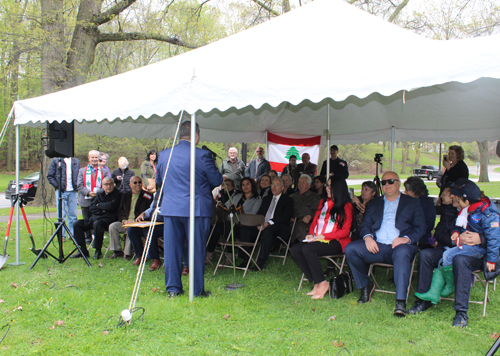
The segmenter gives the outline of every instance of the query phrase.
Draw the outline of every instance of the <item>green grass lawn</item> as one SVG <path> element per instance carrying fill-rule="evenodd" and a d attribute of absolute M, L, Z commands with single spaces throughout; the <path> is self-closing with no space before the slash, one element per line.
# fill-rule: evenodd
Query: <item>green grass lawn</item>
<path fill-rule="evenodd" d="M 55 263 L 51 260 L 41 260 L 32 271 L 27 270 L 36 256 L 28 250 L 29 245 L 25 229 L 21 228 L 20 260 L 28 263 L 21 266 L 6 266 L 1 271 L 0 294 L 1 326 L 10 324 L 10 330 L 0 344 L 1 355 L 39 354 L 44 355 L 115 355 L 273 355 L 336 355 L 342 349 L 334 346 L 333 341 L 342 342 L 348 351 L 340 354 L 363 355 L 484 355 L 494 341 L 489 335 L 500 330 L 497 317 L 500 311 L 500 291 L 491 291 L 486 318 L 482 317 L 482 306 L 471 304 L 469 312 L 469 327 L 462 330 L 452 328 L 453 302 L 445 301 L 421 315 L 399 319 L 392 316 L 395 302 L 393 295 L 375 293 L 372 302 L 365 305 L 357 305 L 358 291 L 337 300 L 312 300 L 305 294 L 312 288 L 307 282 L 301 291 L 297 292 L 301 272 L 290 257 L 284 266 L 279 259 L 271 259 L 265 272 L 250 272 L 245 279 L 241 279 L 242 272 L 237 270 L 237 280 L 246 286 L 235 292 L 225 292 L 224 286 L 234 281 L 232 270 L 227 269 L 212 277 L 213 267 L 206 269 L 206 289 L 213 293 L 212 297 L 189 302 L 187 294 L 169 301 L 164 290 L 164 275 L 162 271 L 150 272 L 146 269 L 136 306 L 145 308 L 144 321 L 138 320 L 132 326 L 117 328 L 118 317 L 123 309 L 128 308 L 137 270 L 130 261 L 116 260 L 102 260 L 102 268 L 93 260 L 90 268 L 81 260 L 70 259 L 63 264 Z M 37 220 L 31 223 L 39 249 L 53 227 Z M 485 293 L 477 283 L 472 290 L 471 298 L 481 301 Z M 383 269 L 376 273 L 385 288 L 392 288 Z M 9 245 L 10 263 L 15 261 L 15 244 L 13 240 Z M 67 253 L 71 249 L 70 242 L 63 245 Z M 5 233 L 6 223 L 0 225 L 0 233 Z M 187 289 L 188 279 L 183 276 L 183 283 Z M 411 292 L 410 304 L 415 300 Z"/>

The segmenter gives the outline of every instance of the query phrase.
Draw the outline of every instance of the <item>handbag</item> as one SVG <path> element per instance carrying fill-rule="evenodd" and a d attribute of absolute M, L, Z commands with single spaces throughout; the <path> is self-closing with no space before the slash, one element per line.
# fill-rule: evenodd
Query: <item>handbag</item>
<path fill-rule="evenodd" d="M 347 294 L 351 293 L 353 289 L 352 279 L 350 273 L 346 271 L 330 279 L 330 285 L 329 294 L 332 299 L 338 299 L 342 297 Z"/>

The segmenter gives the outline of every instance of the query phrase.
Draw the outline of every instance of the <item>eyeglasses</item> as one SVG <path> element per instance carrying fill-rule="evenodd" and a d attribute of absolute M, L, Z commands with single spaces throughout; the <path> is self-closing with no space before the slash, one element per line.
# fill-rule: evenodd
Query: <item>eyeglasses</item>
<path fill-rule="evenodd" d="M 115 184 L 113 183 L 105 183 L 102 185 L 107 186 L 111 186 Z"/>
<path fill-rule="evenodd" d="M 131 183 L 135 185 L 138 184 L 142 184 L 142 181 L 135 181 Z"/>
<path fill-rule="evenodd" d="M 384 186 L 388 183 L 389 185 L 393 185 L 396 181 L 401 181 L 398 179 L 389 179 L 387 180 L 382 180 L 381 182 L 382 186 Z"/>

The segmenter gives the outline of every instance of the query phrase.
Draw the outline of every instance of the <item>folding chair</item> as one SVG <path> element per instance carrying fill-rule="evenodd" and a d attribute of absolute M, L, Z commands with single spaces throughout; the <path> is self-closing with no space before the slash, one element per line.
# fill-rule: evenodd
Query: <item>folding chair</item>
<path fill-rule="evenodd" d="M 275 237 L 280 241 L 280 248 L 278 252 L 278 253 L 281 252 L 282 248 L 285 247 L 285 251 L 283 255 L 277 254 L 270 254 L 269 257 L 272 257 L 283 258 L 283 265 L 285 264 L 288 253 L 289 255 L 290 248 L 291 238 L 293 235 L 293 233 L 295 226 L 297 218 L 295 217 L 293 221 L 293 223 L 292 228 L 287 242 L 283 237 L 279 236 Z"/>
<path fill-rule="evenodd" d="M 391 264 L 379 263 L 374 263 L 370 265 L 369 269 L 368 276 L 371 277 L 375 285 L 375 291 L 378 292 L 392 294 L 396 294 L 396 292 L 394 291 L 384 290 L 380 288 L 376 279 L 373 271 L 375 266 L 376 267 L 382 267 L 390 269 L 395 267 Z M 406 299 L 408 300 L 409 292 L 412 287 L 411 285 L 414 271 L 414 267 L 416 259 L 416 254 L 411 265 L 411 269 L 410 273 L 409 282 Z"/>
<path fill-rule="evenodd" d="M 243 214 L 238 215 L 240 225 L 248 227 L 260 227 L 257 237 L 255 242 L 250 242 L 234 241 L 234 247 L 248 256 L 248 261 L 245 267 L 241 267 L 225 264 L 221 261 L 225 263 L 227 255 L 226 249 L 229 249 L 230 253 L 232 253 L 232 244 L 231 233 L 229 232 L 227 240 L 223 242 L 219 242 L 222 248 L 222 252 L 220 256 L 214 271 L 214 275 L 216 274 L 219 268 L 234 268 L 244 270 L 243 278 L 244 278 L 252 262 L 260 271 L 259 267 L 254 259 L 254 255 L 261 233 L 261 229 L 265 222 L 265 218 L 263 215 Z M 250 253 L 245 249 L 247 247 L 253 247 Z"/>
<path fill-rule="evenodd" d="M 344 268 L 346 265 L 346 259 L 344 254 L 339 254 L 337 255 L 320 256 L 320 258 L 322 258 L 326 259 L 331 262 L 335 265 L 335 267 L 339 269 L 339 273 L 342 273 Z M 300 291 L 303 281 L 308 281 L 303 272 L 297 291 Z"/>
<path fill-rule="evenodd" d="M 125 245 L 127 238 L 127 234 L 126 232 L 122 235 L 121 233 L 120 236 L 120 245 L 123 241 L 125 247 Z M 106 258 L 107 253 L 109 252 L 110 246 L 112 244 L 108 244 L 107 248 L 106 246 L 106 252 L 105 250 L 104 257 L 102 258 Z M 104 234 L 103 240 L 105 241 L 106 238 L 109 238 L 109 231 L 106 231 Z M 105 248 L 104 242 L 103 245 Z"/>
<path fill-rule="evenodd" d="M 487 304 L 489 300 L 489 284 L 492 283 L 493 285 L 493 291 L 497 290 L 496 289 L 496 285 L 497 281 L 496 277 L 493 281 L 488 281 L 485 279 L 481 279 L 480 274 L 484 271 L 480 270 L 476 270 L 478 271 L 473 271 L 472 274 L 483 284 L 484 290 L 484 297 L 483 301 L 469 301 L 469 303 L 471 303 L 483 305 L 483 317 L 485 317 L 486 313 Z M 456 299 L 452 298 L 441 298 L 441 300 L 446 300 L 453 301 Z"/>

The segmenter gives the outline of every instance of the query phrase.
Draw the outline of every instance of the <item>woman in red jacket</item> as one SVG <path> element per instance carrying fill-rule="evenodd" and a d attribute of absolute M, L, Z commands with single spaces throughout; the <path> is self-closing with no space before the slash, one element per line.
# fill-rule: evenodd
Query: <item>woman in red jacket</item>
<path fill-rule="evenodd" d="M 322 299 L 329 289 L 329 283 L 325 279 L 319 258 L 320 256 L 342 254 L 346 245 L 350 242 L 350 233 L 352 222 L 352 214 L 353 208 L 349 196 L 347 185 L 344 179 L 340 177 L 334 176 L 329 179 L 326 189 L 328 199 L 321 201 L 310 228 L 309 233 L 302 242 L 295 245 L 291 248 L 291 253 L 292 257 L 302 270 L 309 281 L 314 281 L 314 289 L 306 295 L 312 295 L 312 299 Z"/>

